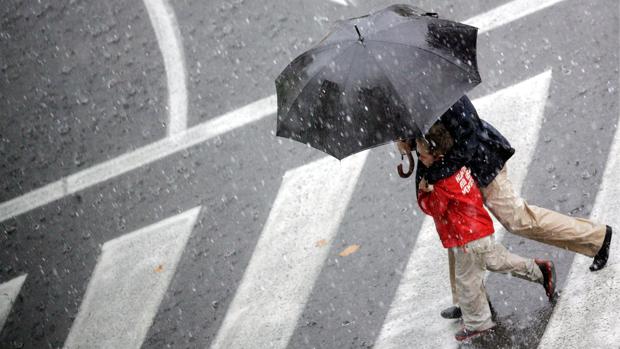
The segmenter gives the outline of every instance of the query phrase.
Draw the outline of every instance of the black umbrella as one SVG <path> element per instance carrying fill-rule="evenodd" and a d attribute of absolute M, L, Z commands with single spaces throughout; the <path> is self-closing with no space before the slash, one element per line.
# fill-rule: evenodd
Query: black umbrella
<path fill-rule="evenodd" d="M 477 28 L 439 18 L 433 13 L 428 13 L 408 5 L 394 5 L 369 15 L 337 22 L 331 32 L 318 44 L 292 61 L 276 79 L 278 108 L 277 115 L 277 135 L 308 144 L 339 159 L 360 151 L 399 139 L 411 138 L 427 131 L 437 118 L 465 93 L 482 81 L 477 70 L 476 55 Z"/>

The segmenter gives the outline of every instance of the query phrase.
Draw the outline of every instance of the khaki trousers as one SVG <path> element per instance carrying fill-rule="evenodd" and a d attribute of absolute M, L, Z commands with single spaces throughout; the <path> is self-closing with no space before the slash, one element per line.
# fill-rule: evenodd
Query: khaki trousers
<path fill-rule="evenodd" d="M 516 194 L 507 173 L 507 164 L 504 167 L 491 183 L 486 188 L 480 188 L 486 206 L 507 231 L 525 238 L 534 240 L 557 247 L 579 253 L 593 258 L 602 246 L 606 230 L 606 226 L 586 219 L 571 217 L 543 208 L 528 204 L 525 200 Z M 454 257 L 449 249 L 449 258 L 450 278 L 454 305 L 458 304 L 458 300 L 454 278 Z"/>
<path fill-rule="evenodd" d="M 510 273 L 514 276 L 542 284 L 543 278 L 542 272 L 533 259 L 527 259 L 511 253 L 491 235 L 468 243 L 463 247 L 449 249 L 454 252 L 455 262 L 456 286 L 459 297 L 463 320 L 465 328 L 469 330 L 482 330 L 494 327 L 484 285 L 485 270 L 503 273 Z"/>

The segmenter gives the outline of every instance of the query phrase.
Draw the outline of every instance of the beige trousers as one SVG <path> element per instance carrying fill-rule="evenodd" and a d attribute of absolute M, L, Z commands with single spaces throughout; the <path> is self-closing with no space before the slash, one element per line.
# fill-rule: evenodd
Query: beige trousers
<path fill-rule="evenodd" d="M 468 243 L 463 247 L 449 249 L 454 253 L 455 261 L 456 287 L 459 297 L 463 320 L 465 328 L 469 330 L 483 330 L 494 326 L 487 298 L 484 282 L 485 270 L 503 273 L 510 273 L 514 276 L 542 284 L 543 278 L 542 272 L 533 259 L 527 259 L 511 253 L 491 235 Z"/>
<path fill-rule="evenodd" d="M 486 188 L 480 188 L 486 206 L 507 231 L 525 238 L 534 240 L 557 247 L 579 253 L 590 257 L 594 257 L 602 245 L 605 236 L 606 226 L 586 219 L 571 217 L 546 209 L 529 204 L 519 196 L 515 192 L 507 174 L 507 164 Z M 454 305 L 458 304 L 458 298 L 456 292 L 454 265 L 454 257 L 449 249 L 449 258 L 450 278 Z"/>

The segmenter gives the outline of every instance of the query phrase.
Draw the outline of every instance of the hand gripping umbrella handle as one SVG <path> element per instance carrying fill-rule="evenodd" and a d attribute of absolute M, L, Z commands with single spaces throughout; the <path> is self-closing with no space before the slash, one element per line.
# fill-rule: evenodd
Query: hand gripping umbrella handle
<path fill-rule="evenodd" d="M 398 173 L 401 178 L 406 178 L 410 177 L 413 172 L 414 168 L 414 160 L 412 155 L 411 152 L 407 152 L 407 156 L 409 163 L 409 168 L 407 173 L 404 173 L 402 164 L 398 164 L 397 169 Z"/>

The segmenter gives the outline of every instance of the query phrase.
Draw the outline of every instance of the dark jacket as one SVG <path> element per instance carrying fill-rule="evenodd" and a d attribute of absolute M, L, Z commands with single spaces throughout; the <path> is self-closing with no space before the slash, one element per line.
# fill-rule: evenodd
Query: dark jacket
<path fill-rule="evenodd" d="M 454 144 L 452 148 L 441 160 L 434 163 L 428 169 L 418 163 L 416 177 L 416 183 L 423 177 L 431 184 L 448 177 L 464 166 L 470 168 L 473 176 L 480 187 L 486 187 L 496 176 L 515 151 L 508 142 L 495 128 L 485 121 L 480 119 L 473 105 L 467 96 L 463 97 L 441 116 L 439 121 L 443 123 L 454 140 Z"/>

